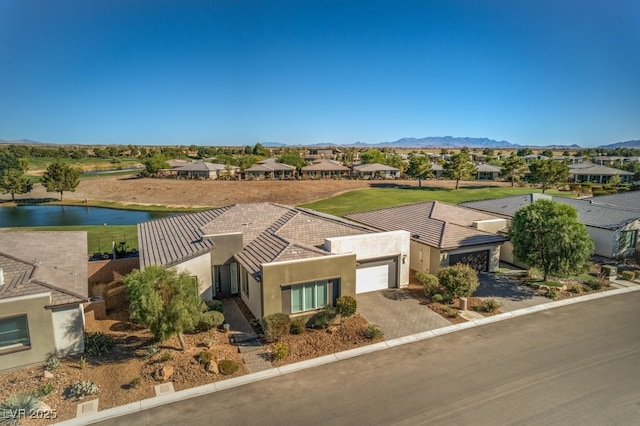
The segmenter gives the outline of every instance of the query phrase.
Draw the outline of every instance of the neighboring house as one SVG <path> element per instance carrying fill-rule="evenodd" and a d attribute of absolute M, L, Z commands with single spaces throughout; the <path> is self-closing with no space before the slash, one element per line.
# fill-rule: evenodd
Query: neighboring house
<path fill-rule="evenodd" d="M 634 173 L 614 168 L 604 166 L 587 162 L 583 162 L 569 165 L 570 174 L 569 175 L 569 180 L 576 182 L 591 182 L 603 184 L 608 182 L 612 177 L 617 175 L 620 176 L 622 183 L 633 181 Z"/>
<path fill-rule="evenodd" d="M 81 353 L 84 349 L 84 322 L 83 303 L 88 301 L 87 250 L 87 232 L 28 232 L 0 231 L 0 371 L 44 363 L 52 355 L 60 356 Z"/>
<path fill-rule="evenodd" d="M 295 178 L 296 174 L 296 167 L 286 164 L 277 162 L 276 159 L 267 159 L 259 162 L 255 165 L 244 170 L 244 175 L 245 179 L 250 180 L 277 179 L 286 179 Z"/>
<path fill-rule="evenodd" d="M 476 180 L 497 180 L 501 171 L 501 168 L 493 165 L 484 163 L 485 164 L 480 164 L 476 166 L 477 171 Z"/>
<path fill-rule="evenodd" d="M 444 173 L 444 169 L 443 166 L 437 163 L 433 163 L 431 164 L 434 177 L 434 178 L 438 179 L 442 178 Z"/>
<path fill-rule="evenodd" d="M 511 219 L 518 210 L 541 198 L 567 204 L 576 208 L 579 221 L 586 225 L 588 231 L 595 243 L 595 254 L 610 258 L 631 255 L 638 246 L 638 233 L 640 229 L 640 209 L 598 204 L 592 200 L 557 197 L 536 193 L 479 201 L 461 203 L 462 206 L 497 215 Z M 511 263 L 518 263 L 517 259 L 514 259 L 509 244 L 503 247 L 502 260 Z"/>
<path fill-rule="evenodd" d="M 316 160 L 312 165 L 304 166 L 301 169 L 302 176 L 305 178 L 317 179 L 349 177 L 351 169 L 335 161 L 327 160 Z"/>
<path fill-rule="evenodd" d="M 369 164 L 364 164 L 353 166 L 352 171 L 352 175 L 357 178 L 364 179 L 394 179 L 400 177 L 400 170 L 396 168 L 386 165 L 378 163 L 371 163 Z"/>
<path fill-rule="evenodd" d="M 459 263 L 465 263 L 480 271 L 492 271 L 499 266 L 500 246 L 507 239 L 497 233 L 506 226 L 506 220 L 502 218 L 461 207 L 440 202 L 428 202 L 346 215 L 347 218 L 384 231 L 405 230 L 411 234 L 410 261 L 410 268 L 417 271 L 426 271 L 435 274 L 443 267 Z"/>
<path fill-rule="evenodd" d="M 187 163 L 173 168 L 170 172 L 179 178 L 196 179 L 210 179 L 233 178 L 239 172 L 240 168 L 236 166 L 206 162 L 202 160 L 198 160 L 196 161 Z"/>
<path fill-rule="evenodd" d="M 594 197 L 587 199 L 595 204 L 626 208 L 635 209 L 640 209 L 640 191 L 630 191 L 616 194 L 601 196 Z"/>
<path fill-rule="evenodd" d="M 138 232 L 141 270 L 150 265 L 161 265 L 188 272 L 197 278 L 199 290 L 204 299 L 238 294 L 257 318 L 280 312 L 291 315 L 307 315 L 327 305 L 333 305 L 336 297 L 407 285 L 409 274 L 409 234 L 405 232 L 378 232 L 362 225 L 308 210 L 270 203 L 239 204 L 201 212 L 144 222 L 138 225 Z"/>
<path fill-rule="evenodd" d="M 334 147 L 326 147 L 322 148 L 310 148 L 308 154 L 304 156 L 307 161 L 312 161 L 324 159 L 332 160 L 336 160 L 338 155 L 342 152 Z"/>

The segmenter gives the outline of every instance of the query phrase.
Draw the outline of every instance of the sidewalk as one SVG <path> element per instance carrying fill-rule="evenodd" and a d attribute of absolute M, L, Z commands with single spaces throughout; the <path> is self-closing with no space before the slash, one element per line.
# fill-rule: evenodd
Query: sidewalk
<path fill-rule="evenodd" d="M 254 373 L 272 368 L 271 363 L 265 359 L 266 349 L 261 343 L 257 335 L 237 305 L 234 299 L 222 299 L 225 319 L 225 322 L 230 325 L 230 330 L 232 343 L 236 344 L 250 373 Z"/>

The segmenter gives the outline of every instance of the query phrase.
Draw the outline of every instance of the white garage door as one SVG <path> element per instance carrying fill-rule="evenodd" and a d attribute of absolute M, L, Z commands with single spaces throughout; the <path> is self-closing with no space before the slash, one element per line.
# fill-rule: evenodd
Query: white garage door
<path fill-rule="evenodd" d="M 356 270 L 356 293 L 362 293 L 386 289 L 389 287 L 389 263 L 377 266 L 367 267 L 360 268 Z"/>

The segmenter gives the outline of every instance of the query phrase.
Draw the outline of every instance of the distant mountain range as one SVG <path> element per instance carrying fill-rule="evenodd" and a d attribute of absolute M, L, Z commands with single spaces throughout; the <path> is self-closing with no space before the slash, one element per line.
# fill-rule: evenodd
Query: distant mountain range
<path fill-rule="evenodd" d="M 622 148 L 630 148 L 628 149 L 636 148 L 640 148 L 640 140 L 630 140 L 630 141 L 614 143 L 613 144 L 603 145 L 598 146 L 597 148 L 609 149 Z"/>

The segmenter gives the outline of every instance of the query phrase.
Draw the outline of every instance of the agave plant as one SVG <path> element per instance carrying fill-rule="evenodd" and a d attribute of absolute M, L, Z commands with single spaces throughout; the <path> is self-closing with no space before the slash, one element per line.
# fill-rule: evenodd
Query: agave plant
<path fill-rule="evenodd" d="M 0 405 L 0 425 L 5 425 L 9 426 L 18 425 L 20 418 L 28 415 L 38 409 L 40 402 L 38 398 L 33 393 L 21 393 L 19 394 L 13 394 Z"/>

